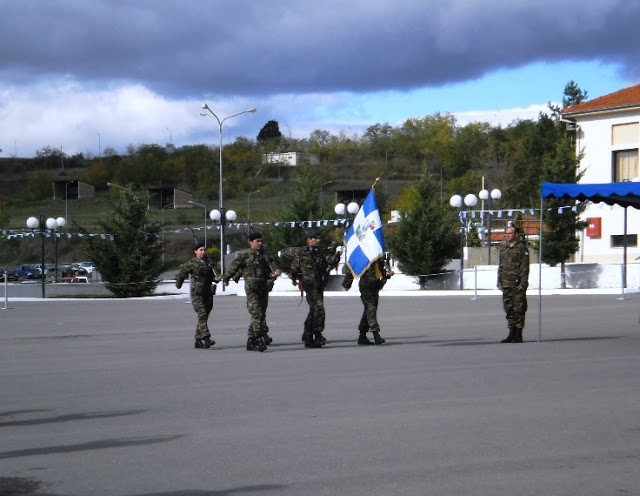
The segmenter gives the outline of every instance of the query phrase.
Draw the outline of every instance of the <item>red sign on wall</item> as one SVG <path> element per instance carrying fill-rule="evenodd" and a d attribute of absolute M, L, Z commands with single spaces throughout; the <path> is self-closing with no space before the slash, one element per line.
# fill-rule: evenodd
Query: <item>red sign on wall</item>
<path fill-rule="evenodd" d="M 600 238 L 602 230 L 602 219 L 598 217 L 591 218 L 587 218 L 588 225 L 586 232 L 587 236 L 591 238 Z"/>

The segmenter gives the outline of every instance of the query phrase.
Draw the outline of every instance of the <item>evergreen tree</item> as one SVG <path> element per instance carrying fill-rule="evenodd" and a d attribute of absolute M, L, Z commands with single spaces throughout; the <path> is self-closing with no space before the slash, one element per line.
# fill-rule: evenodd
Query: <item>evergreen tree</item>
<path fill-rule="evenodd" d="M 563 199 L 556 199 L 550 198 L 545 201 L 543 244 L 543 262 L 552 266 L 561 265 L 561 287 L 566 289 L 566 280 L 565 263 L 578 251 L 580 242 L 578 232 L 586 227 L 586 222 L 579 219 L 580 215 L 584 209 L 584 204 L 580 204 L 574 207 L 573 202 Z M 576 157 L 572 141 L 561 122 L 557 126 L 558 137 L 555 154 L 546 158 L 544 177 L 546 181 L 561 183 L 577 183 L 580 177 L 578 167 L 581 157 Z"/>
<path fill-rule="evenodd" d="M 390 251 L 404 272 L 409 275 L 418 276 L 421 289 L 425 288 L 429 274 L 439 273 L 454 257 L 458 249 L 458 240 L 456 234 L 456 228 L 458 221 L 456 214 L 446 205 L 440 204 L 439 188 L 425 169 L 419 182 L 411 188 L 409 205 L 400 211 L 401 218 L 393 230 L 387 237 L 387 243 Z"/>
<path fill-rule="evenodd" d="M 159 282 L 158 278 L 165 268 L 161 259 L 163 246 L 159 237 L 160 225 L 148 210 L 146 199 L 134 193 L 130 186 L 121 190 L 118 201 L 112 203 L 112 208 L 97 224 L 101 232 L 112 235 L 113 240 L 104 239 L 100 236 L 89 236 L 85 229 L 79 228 L 84 235 L 85 248 L 88 257 L 96 266 L 101 275 L 107 289 L 118 297 L 148 296 L 153 293 Z"/>
<path fill-rule="evenodd" d="M 309 164 L 305 163 L 297 168 L 297 187 L 279 212 L 277 218 L 282 221 L 280 226 L 269 231 L 265 236 L 273 254 L 286 247 L 297 246 L 304 246 L 306 242 L 306 229 L 301 226 L 291 227 L 289 223 L 314 220 L 320 218 L 319 190 L 322 179 L 317 175 Z M 334 229 L 322 229 L 322 240 L 324 245 L 334 242 L 341 242 L 343 233 Z M 281 264 L 286 271 L 287 267 L 286 260 L 282 260 Z"/>
<path fill-rule="evenodd" d="M 265 143 L 270 140 L 282 138 L 282 134 L 279 129 L 279 123 L 274 120 L 269 120 L 262 128 L 257 136 L 257 141 L 260 143 Z"/>

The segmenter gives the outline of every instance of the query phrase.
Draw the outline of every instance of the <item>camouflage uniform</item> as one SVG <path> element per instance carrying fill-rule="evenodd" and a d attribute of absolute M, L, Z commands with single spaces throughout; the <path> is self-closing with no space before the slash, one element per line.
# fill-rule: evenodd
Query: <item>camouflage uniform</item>
<path fill-rule="evenodd" d="M 225 285 L 232 279 L 237 283 L 242 276 L 244 278 L 247 301 L 247 306 L 251 319 L 248 331 L 249 337 L 266 336 L 269 330 L 266 321 L 266 314 L 268 303 L 268 296 L 274 284 L 275 278 L 272 277 L 272 270 L 266 253 L 262 250 L 247 249 L 239 253 L 228 269 L 224 277 Z"/>
<path fill-rule="evenodd" d="M 506 313 L 506 317 L 510 331 L 514 331 L 519 334 L 521 340 L 522 330 L 525 325 L 525 316 L 528 306 L 527 307 L 526 291 L 528 287 L 529 265 L 529 252 L 527 246 L 519 240 L 512 246 L 506 246 L 502 248 L 499 259 L 498 276 L 497 285 L 502 289 L 503 295 L 503 306 Z M 517 289 L 519 285 L 522 289 Z"/>
<path fill-rule="evenodd" d="M 191 301 L 198 318 L 197 326 L 195 336 L 196 342 L 211 336 L 208 326 L 208 319 L 213 306 L 213 297 L 215 293 L 216 286 L 214 285 L 215 275 L 211 266 L 207 264 L 206 259 L 198 260 L 195 256 L 184 264 L 176 277 L 176 288 L 181 288 L 184 281 L 190 274 L 191 278 Z"/>
<path fill-rule="evenodd" d="M 307 346 L 315 343 L 316 347 L 320 346 L 323 340 L 322 332 L 325 324 L 325 312 L 323 300 L 324 289 L 327 283 L 329 272 L 336 267 L 340 259 L 340 253 L 336 252 L 335 248 L 315 247 L 306 246 L 283 249 L 280 256 L 291 259 L 290 277 L 294 283 L 300 282 L 305 293 L 307 302 L 309 306 L 309 311 L 304 325 L 303 340 Z"/>
<path fill-rule="evenodd" d="M 364 306 L 364 310 L 358 328 L 361 336 L 365 336 L 361 344 L 371 344 L 366 338 L 367 331 L 372 331 L 376 340 L 376 344 L 380 344 L 385 341 L 379 337 L 380 328 L 377 318 L 377 314 L 379 298 L 379 293 L 386 283 L 387 279 L 387 271 L 383 259 L 378 259 L 372 263 L 366 271 L 360 276 L 359 283 L 360 298 Z M 354 277 L 352 271 L 348 271 L 344 279 L 342 285 L 347 291 L 351 287 Z"/>

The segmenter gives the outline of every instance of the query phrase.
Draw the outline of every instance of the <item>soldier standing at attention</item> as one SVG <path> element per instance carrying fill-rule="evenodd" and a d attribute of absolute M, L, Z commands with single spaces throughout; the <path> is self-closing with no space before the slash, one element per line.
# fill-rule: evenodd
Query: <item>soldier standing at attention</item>
<path fill-rule="evenodd" d="M 394 272 L 386 267 L 383 259 L 379 258 L 372 263 L 360 277 L 359 283 L 360 297 L 364 306 L 362 317 L 358 326 L 359 336 L 357 343 L 361 345 L 383 344 L 386 340 L 380 336 L 380 328 L 377 318 L 377 314 L 379 297 L 379 293 L 386 283 L 387 279 L 394 275 Z M 354 276 L 350 269 L 348 270 L 342 284 L 345 290 L 349 290 L 353 282 Z M 373 332 L 374 342 L 370 341 L 366 335 L 369 330 Z"/>
<path fill-rule="evenodd" d="M 327 283 L 329 272 L 336 266 L 340 259 L 340 253 L 335 249 L 328 249 L 320 245 L 320 229 L 312 228 L 307 233 L 307 245 L 303 247 L 296 247 L 284 249 L 281 253 L 283 257 L 292 259 L 289 275 L 294 285 L 301 284 L 302 288 L 306 294 L 306 299 L 309 306 L 309 312 L 305 321 L 302 339 L 306 348 L 319 348 L 324 344 L 325 340 L 322 334 L 325 323 L 325 312 L 323 300 L 324 289 Z"/>
<path fill-rule="evenodd" d="M 232 278 L 238 283 L 240 276 L 244 278 L 247 306 L 251 319 L 248 334 L 247 351 L 264 351 L 272 341 L 268 334 L 268 327 L 266 321 L 266 316 L 269 294 L 277 277 L 281 274 L 280 270 L 273 268 L 270 258 L 263 246 L 262 234 L 258 232 L 251 232 L 248 238 L 250 248 L 240 252 L 231 264 L 223 278 L 225 287 Z"/>
<path fill-rule="evenodd" d="M 208 326 L 208 319 L 213 306 L 213 297 L 215 293 L 215 284 L 221 280 L 216 274 L 206 254 L 206 247 L 204 243 L 196 241 L 193 247 L 195 256 L 184 264 L 176 277 L 176 287 L 180 289 L 185 279 L 191 275 L 191 301 L 198 318 L 195 336 L 195 348 L 209 348 L 216 343 L 212 340 Z"/>
<path fill-rule="evenodd" d="M 529 265 L 529 252 L 527 246 L 518 239 L 518 232 L 513 225 L 506 228 L 506 246 L 500 251 L 497 286 L 503 293 L 503 304 L 509 329 L 509 335 L 500 343 L 523 343 L 522 335 L 525 322 L 525 316 L 527 309 L 526 291 L 528 287 Z"/>

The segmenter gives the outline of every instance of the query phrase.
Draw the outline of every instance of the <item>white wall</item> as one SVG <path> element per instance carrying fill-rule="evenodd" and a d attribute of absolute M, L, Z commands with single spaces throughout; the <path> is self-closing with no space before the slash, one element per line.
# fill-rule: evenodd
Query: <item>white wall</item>
<path fill-rule="evenodd" d="M 613 151 L 640 147 L 640 135 L 636 145 L 612 146 L 612 126 L 614 125 L 640 121 L 640 110 L 629 111 L 599 115 L 589 115 L 575 118 L 579 128 L 576 132 L 576 142 L 577 152 L 583 152 L 584 156 L 580 168 L 584 175 L 580 184 L 609 183 L 613 181 Z M 602 218 L 602 235 L 599 239 L 587 237 L 584 231 L 582 235 L 583 242 L 577 259 L 581 262 L 623 262 L 623 248 L 611 248 L 611 235 L 624 235 L 624 208 L 617 206 L 610 206 L 603 204 L 589 204 L 582 218 L 597 217 Z M 628 211 L 627 234 L 640 234 L 640 211 L 629 207 Z M 640 256 L 640 247 L 628 247 L 627 260 L 634 261 Z"/>

